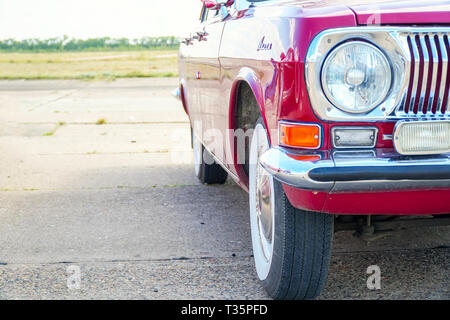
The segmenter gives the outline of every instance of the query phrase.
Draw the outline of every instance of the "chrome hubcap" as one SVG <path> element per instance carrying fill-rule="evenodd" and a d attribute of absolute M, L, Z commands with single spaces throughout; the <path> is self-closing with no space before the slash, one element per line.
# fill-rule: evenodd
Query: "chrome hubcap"
<path fill-rule="evenodd" d="M 272 203 L 272 183 L 271 176 L 266 172 L 262 166 L 258 162 L 256 172 L 256 206 L 257 204 L 256 212 L 262 235 L 268 243 L 272 243 L 272 214 L 273 210 Z M 263 152 L 267 150 L 266 148 L 261 148 L 258 154 L 258 159 Z"/>

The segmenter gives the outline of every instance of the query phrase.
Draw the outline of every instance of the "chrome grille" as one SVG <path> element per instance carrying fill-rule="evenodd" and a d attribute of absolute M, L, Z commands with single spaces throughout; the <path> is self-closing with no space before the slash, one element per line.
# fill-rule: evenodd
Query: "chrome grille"
<path fill-rule="evenodd" d="M 449 33 L 431 32 L 405 33 L 406 41 L 410 53 L 409 72 L 409 81 L 405 98 L 396 111 L 397 116 L 410 118 L 431 117 L 448 117 L 450 114 L 449 94 L 450 84 L 450 66 L 449 62 L 450 52 Z"/>

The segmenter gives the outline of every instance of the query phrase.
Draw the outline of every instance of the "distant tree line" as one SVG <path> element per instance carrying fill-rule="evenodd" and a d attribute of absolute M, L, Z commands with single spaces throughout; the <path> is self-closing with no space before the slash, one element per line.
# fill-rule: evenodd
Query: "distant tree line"
<path fill-rule="evenodd" d="M 138 39 L 118 38 L 113 38 L 107 37 L 87 39 L 75 39 L 64 36 L 47 39 L 34 39 L 18 40 L 12 39 L 0 40 L 0 51 L 17 52 L 37 52 L 60 51 L 90 51 L 113 50 L 138 50 L 153 49 L 157 50 L 170 49 L 175 49 L 179 47 L 179 39 L 173 36 L 157 37 L 146 37 Z"/>

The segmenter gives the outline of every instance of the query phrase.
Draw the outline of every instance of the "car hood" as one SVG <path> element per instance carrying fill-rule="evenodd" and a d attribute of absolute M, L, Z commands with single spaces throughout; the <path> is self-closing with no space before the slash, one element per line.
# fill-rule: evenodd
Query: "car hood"
<path fill-rule="evenodd" d="M 414 0 L 379 0 L 375 1 L 361 0 L 302 0 L 295 3 L 302 5 L 300 6 L 306 10 L 310 9 L 347 7 L 354 12 L 358 25 L 388 24 L 446 24 L 450 25 L 450 0 L 438 0 L 434 1 Z"/>
<path fill-rule="evenodd" d="M 359 1 L 350 1 L 346 2 L 349 8 L 355 12 L 358 24 L 364 25 L 381 24 L 450 24 L 450 1 L 410 1 L 394 1 L 370 3 Z"/>

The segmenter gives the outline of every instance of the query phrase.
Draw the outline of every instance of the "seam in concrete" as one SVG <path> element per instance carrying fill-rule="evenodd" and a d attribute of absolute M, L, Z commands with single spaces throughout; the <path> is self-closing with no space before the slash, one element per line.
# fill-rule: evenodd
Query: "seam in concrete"
<path fill-rule="evenodd" d="M 87 85 L 81 88 L 75 89 L 72 91 L 62 95 L 56 98 L 45 102 L 29 108 L 32 112 L 33 111 L 36 109 L 46 105 L 63 99 L 80 92 L 81 91 L 89 87 L 90 86 L 89 82 Z"/>
<path fill-rule="evenodd" d="M 59 191 L 103 191 L 131 189 L 136 190 L 144 190 L 167 189 L 177 188 L 194 187 L 200 187 L 204 185 L 198 184 L 183 184 L 177 185 L 159 185 L 147 186 L 130 186 L 122 185 L 107 187 L 96 187 L 88 188 L 90 187 L 82 188 L 67 188 L 49 189 L 27 188 L 18 189 L 16 188 L 0 188 L 0 192 L 35 192 L 42 191 L 40 192 Z"/>
<path fill-rule="evenodd" d="M 66 265 L 89 264 L 112 263 L 128 263 L 157 262 L 168 262 L 191 261 L 199 261 L 213 259 L 233 259 L 252 258 L 254 255 L 230 255 L 232 256 L 211 257 L 213 256 L 193 257 L 176 257 L 172 258 L 150 259 L 122 259 L 102 260 L 98 260 L 90 261 L 86 260 L 74 261 L 45 262 L 37 263 L 22 263 L 18 262 L 12 263 L 8 263 L 6 262 L 0 263 L 0 271 L 2 266 L 43 266 Z"/>
<path fill-rule="evenodd" d="M 198 261 L 212 259 L 235 259 L 252 258 L 254 255 L 238 255 L 234 254 L 230 256 L 223 256 L 215 257 L 211 256 L 195 257 L 183 257 L 185 256 L 171 258 L 151 259 L 123 259 L 101 260 L 97 260 L 91 261 L 87 260 L 71 261 L 50 262 L 32 263 L 12 263 L 4 262 L 0 263 L 0 271 L 2 266 L 17 266 L 21 265 L 28 266 L 49 266 L 56 265 L 79 264 L 83 264 L 116 263 L 127 263 L 158 262 L 168 262 L 191 261 Z M 363 251 L 341 252 L 337 252 L 332 255 L 361 254 L 361 253 L 368 254 L 377 253 L 381 252 L 385 253 L 406 252 L 415 252 L 435 250 L 446 250 L 450 249 L 450 246 L 441 246 L 432 248 L 412 249 L 399 249 L 385 250 Z"/>

